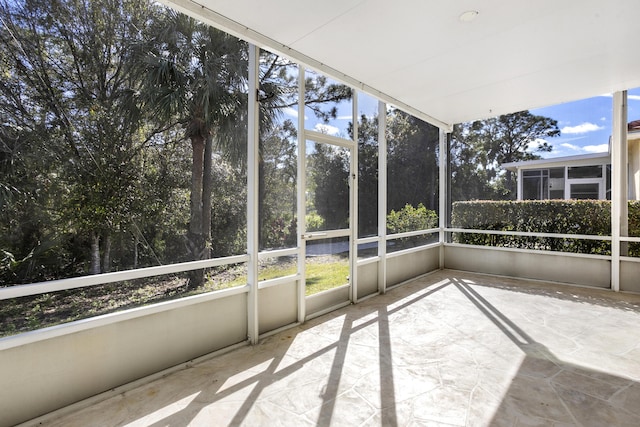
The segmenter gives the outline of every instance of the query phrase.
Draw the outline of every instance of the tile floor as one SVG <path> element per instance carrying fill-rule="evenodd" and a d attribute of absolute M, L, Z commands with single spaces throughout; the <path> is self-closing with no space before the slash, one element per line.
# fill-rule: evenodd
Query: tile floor
<path fill-rule="evenodd" d="M 329 314 L 260 341 L 257 346 L 240 348 L 44 424 L 52 426 L 221 426 L 232 425 L 261 426 L 578 426 L 640 426 L 640 296 L 443 270 L 394 289 L 383 295 Z"/>

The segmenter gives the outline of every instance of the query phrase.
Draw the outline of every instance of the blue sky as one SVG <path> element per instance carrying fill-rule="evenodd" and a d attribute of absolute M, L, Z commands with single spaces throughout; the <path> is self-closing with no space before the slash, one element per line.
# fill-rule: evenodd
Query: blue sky
<path fill-rule="evenodd" d="M 601 152 L 607 152 L 609 138 L 611 134 L 612 116 L 612 97 L 609 93 L 600 96 L 544 108 L 529 110 L 534 114 L 549 117 L 558 121 L 562 136 L 546 139 L 554 147 L 551 153 L 543 153 L 544 158 L 585 154 Z M 628 122 L 633 120 L 640 119 L 640 87 L 628 91 Z"/>
<path fill-rule="evenodd" d="M 548 143 L 553 147 L 550 153 L 539 153 L 545 158 L 607 152 L 612 123 L 612 94 L 604 94 L 599 96 L 543 108 L 529 110 L 533 114 L 549 117 L 556 120 L 561 131 L 561 136 L 547 139 Z M 325 133 L 346 138 L 346 129 L 348 122 L 352 119 L 350 114 L 351 102 L 343 102 L 338 105 L 338 117 L 326 124 L 318 121 L 310 111 L 305 111 L 306 127 Z M 627 122 L 640 119 L 640 88 L 628 90 L 628 117 Z M 373 98 L 362 94 L 359 103 L 360 114 L 375 115 L 377 108 L 377 101 Z M 297 117 L 297 111 L 291 107 L 285 114 L 292 118 Z"/>

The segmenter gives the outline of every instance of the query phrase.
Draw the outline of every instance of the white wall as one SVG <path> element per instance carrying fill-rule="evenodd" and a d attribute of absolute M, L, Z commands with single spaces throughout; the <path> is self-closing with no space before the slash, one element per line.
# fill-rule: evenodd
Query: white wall
<path fill-rule="evenodd" d="M 545 253 L 530 251 L 499 248 L 446 244 L 445 249 L 445 268 L 490 274 L 541 280 L 606 288 L 610 288 L 611 278 L 611 261 L 602 256 L 577 255 L 562 253 Z"/>
<path fill-rule="evenodd" d="M 113 388 L 228 346 L 245 341 L 247 337 L 247 296 L 243 293 L 220 299 L 198 303 L 196 298 L 193 304 L 173 309 L 169 303 L 167 310 L 54 337 L 38 340 L 38 336 L 46 336 L 50 328 L 29 333 L 32 342 L 14 347 L 9 346 L 17 337 L 3 338 L 2 343 L 4 348 L 0 351 L 0 376 L 2 383 L 0 390 L 0 426 L 8 426 L 25 421 Z M 55 327 L 57 329 L 72 328 L 76 323 Z"/>

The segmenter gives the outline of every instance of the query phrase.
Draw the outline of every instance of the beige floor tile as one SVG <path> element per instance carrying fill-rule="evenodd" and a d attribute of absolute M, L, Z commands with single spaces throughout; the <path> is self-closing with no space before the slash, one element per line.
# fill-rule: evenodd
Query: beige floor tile
<path fill-rule="evenodd" d="M 312 426 L 593 426 L 640 426 L 640 296 L 444 270 L 392 289 L 386 294 L 337 311 L 262 340 L 257 346 L 240 348 L 43 424 L 53 426 Z"/>

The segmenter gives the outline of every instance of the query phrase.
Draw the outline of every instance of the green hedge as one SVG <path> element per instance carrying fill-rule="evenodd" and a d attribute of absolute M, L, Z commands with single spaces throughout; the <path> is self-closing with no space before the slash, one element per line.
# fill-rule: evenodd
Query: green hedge
<path fill-rule="evenodd" d="M 454 202 L 452 214 L 452 227 L 473 229 L 566 234 L 578 234 L 602 236 L 609 236 L 611 228 L 610 216 L 611 206 L 610 201 L 594 200 L 548 200 L 546 201 L 486 201 Z M 607 241 L 546 237 L 527 237 L 466 233 L 453 233 L 453 242 L 477 245 L 522 248 L 581 253 L 611 255 L 611 244 Z M 629 236 L 640 236 L 640 201 L 629 201 Z M 629 244 L 629 256 L 640 256 L 640 244 Z"/>

